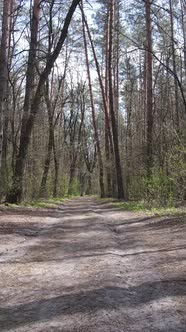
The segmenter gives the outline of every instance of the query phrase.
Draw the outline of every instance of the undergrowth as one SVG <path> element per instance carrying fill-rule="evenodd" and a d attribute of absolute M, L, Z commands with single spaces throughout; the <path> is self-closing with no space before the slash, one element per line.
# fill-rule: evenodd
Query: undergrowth
<path fill-rule="evenodd" d="M 102 202 L 104 202 L 108 204 L 119 208 L 125 211 L 142 212 L 143 212 L 151 216 L 186 216 L 186 207 L 166 206 L 167 207 L 159 206 L 155 206 L 144 200 L 138 201 L 118 201 L 117 199 L 109 198 L 99 198 L 96 196 L 92 196 L 94 197 Z M 62 197 L 42 199 L 24 202 L 20 205 L 18 206 L 22 207 L 39 208 L 49 208 L 54 209 L 69 199 L 77 198 L 77 196 L 71 195 L 66 195 Z M 8 204 L 8 207 L 13 208 L 17 207 L 17 205 L 13 204 Z"/>
<path fill-rule="evenodd" d="M 10 208 L 25 207 L 29 208 L 33 208 L 37 209 L 42 208 L 56 208 L 61 204 L 67 200 L 70 199 L 74 198 L 74 196 L 70 195 L 66 195 L 62 197 L 58 197 L 56 198 L 50 197 L 45 199 L 41 199 L 29 201 L 24 201 L 20 204 L 19 205 L 13 204 L 5 204 Z"/>
<path fill-rule="evenodd" d="M 144 201 L 128 201 L 124 202 L 107 199 L 100 199 L 103 201 L 107 203 L 122 209 L 122 210 L 127 211 L 140 212 L 144 212 L 151 216 L 154 215 L 159 216 L 182 215 L 186 215 L 186 209 L 183 207 L 168 206 L 164 207 L 157 207 L 149 205 L 150 204 Z"/>
<path fill-rule="evenodd" d="M 61 204 L 68 199 L 71 199 L 75 197 L 72 195 L 66 195 L 62 197 L 53 198 L 53 197 L 46 199 L 35 200 L 33 201 L 24 202 L 23 205 L 27 207 L 40 208 L 54 208 L 59 207 L 57 206 Z"/>

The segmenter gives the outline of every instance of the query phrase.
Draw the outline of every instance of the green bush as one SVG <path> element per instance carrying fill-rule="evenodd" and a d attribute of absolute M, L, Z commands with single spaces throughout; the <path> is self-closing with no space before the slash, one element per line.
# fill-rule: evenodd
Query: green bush
<path fill-rule="evenodd" d="M 144 179 L 146 186 L 145 195 L 145 199 L 150 205 L 151 206 L 157 207 L 166 206 L 172 206 L 175 198 L 175 187 L 173 182 L 171 178 L 167 176 L 161 171 L 153 171 L 153 173 L 150 179 L 146 178 Z"/>
<path fill-rule="evenodd" d="M 176 196 L 176 190 L 175 185 L 171 177 L 169 177 L 161 171 L 154 169 L 152 175 L 150 179 L 144 175 L 133 178 L 130 184 L 129 191 L 129 199 L 140 201 L 142 200 L 146 202 L 149 207 L 153 206 L 155 207 L 168 206 L 172 206 L 173 203 Z"/>
<path fill-rule="evenodd" d="M 80 184 L 77 178 L 74 178 L 72 183 L 71 184 L 69 192 L 69 194 L 75 196 L 79 196 L 80 194 Z"/>
<path fill-rule="evenodd" d="M 168 165 L 171 181 L 173 182 L 175 189 L 177 199 L 183 200 L 186 199 L 186 147 L 183 145 L 178 146 L 174 147 L 168 157 Z"/>

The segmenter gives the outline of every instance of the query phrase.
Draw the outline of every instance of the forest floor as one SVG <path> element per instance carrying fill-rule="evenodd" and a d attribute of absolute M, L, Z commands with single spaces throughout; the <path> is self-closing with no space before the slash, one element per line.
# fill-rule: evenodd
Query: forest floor
<path fill-rule="evenodd" d="M 186 217 L 150 217 L 142 213 L 126 212 L 95 199 L 86 197 L 69 200 L 56 209 L 29 209 L 23 208 L 7 209 L 0 212 L 0 331 L 29 332 L 47 332 L 51 331 L 74 332 L 186 332 Z"/>

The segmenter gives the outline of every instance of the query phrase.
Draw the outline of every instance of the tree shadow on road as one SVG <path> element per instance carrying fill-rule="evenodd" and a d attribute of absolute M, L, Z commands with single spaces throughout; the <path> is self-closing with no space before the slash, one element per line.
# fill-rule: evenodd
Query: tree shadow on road
<path fill-rule="evenodd" d="M 25 326 L 32 323 L 40 321 L 48 321 L 57 316 L 70 315 L 78 313 L 86 313 L 98 311 L 102 309 L 113 310 L 119 310 L 120 307 L 134 308 L 148 303 L 157 300 L 168 297 L 173 298 L 179 296 L 186 297 L 186 279 L 182 279 L 157 281 L 144 283 L 137 286 L 126 288 L 114 286 L 114 287 L 107 286 L 107 287 L 90 290 L 90 289 L 73 294 L 66 294 L 64 295 L 23 304 L 5 308 L 0 308 L 0 327 L 1 331 L 4 331 L 17 328 L 19 326 Z"/>

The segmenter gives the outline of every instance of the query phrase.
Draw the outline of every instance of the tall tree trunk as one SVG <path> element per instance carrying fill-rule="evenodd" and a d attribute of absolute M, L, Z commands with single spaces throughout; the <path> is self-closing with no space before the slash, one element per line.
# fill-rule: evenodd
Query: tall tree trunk
<path fill-rule="evenodd" d="M 175 117 L 176 121 L 175 121 L 177 133 L 179 133 L 180 122 L 179 115 L 179 101 L 178 96 L 179 98 L 178 91 L 178 83 L 176 78 L 177 74 L 176 57 L 176 52 L 174 43 L 174 20 L 173 15 L 172 0 L 169 0 L 170 15 L 170 19 L 171 37 L 171 44 L 172 54 L 173 70 L 175 75 L 174 78 L 174 83 L 175 101 Z"/>
<path fill-rule="evenodd" d="M 181 11 L 181 15 L 182 29 L 183 33 L 184 49 L 183 48 L 184 55 L 184 66 L 185 76 L 186 74 L 186 5 L 185 0 L 180 0 Z"/>
<path fill-rule="evenodd" d="M 74 194 L 74 190 L 73 185 L 75 180 L 75 176 L 76 172 L 75 173 L 76 163 L 76 159 L 74 160 L 73 161 L 70 166 L 69 180 L 68 191 L 68 195 L 70 195 Z"/>
<path fill-rule="evenodd" d="M 2 197 L 6 194 L 8 186 L 8 175 L 9 175 L 7 159 L 8 151 L 8 135 L 9 115 L 12 110 L 10 88 L 8 78 L 10 75 L 10 70 L 12 62 L 13 57 L 12 56 L 12 48 L 13 48 L 11 44 L 12 40 L 12 33 L 14 30 L 14 16 L 13 11 L 15 3 L 14 4 L 15 0 L 9 0 L 8 17 L 7 40 L 6 53 L 7 63 L 5 67 L 5 71 L 7 67 L 6 78 L 6 84 L 5 91 L 6 89 L 5 98 L 5 103 L 4 108 L 6 111 L 3 115 L 4 118 L 3 123 L 3 133 L 2 158 L 2 162 L 0 168 L 0 196 L 3 196 Z"/>
<path fill-rule="evenodd" d="M 85 25 L 84 20 L 82 15 L 82 17 L 83 35 L 85 52 L 86 62 L 87 72 L 89 87 L 90 99 L 92 115 L 92 118 L 94 130 L 95 140 L 97 147 L 98 156 L 99 166 L 99 180 L 101 197 L 105 197 L 104 180 L 104 176 L 103 163 L 102 154 L 101 150 L 99 137 L 97 129 L 96 120 L 94 103 L 94 99 L 93 95 L 91 78 L 89 65 L 88 50 L 86 36 L 85 29 Z"/>
<path fill-rule="evenodd" d="M 113 0 L 110 0 L 109 7 L 109 45 L 108 64 L 108 68 L 109 90 L 109 107 L 111 120 L 113 139 L 114 151 L 115 159 L 115 163 L 117 182 L 117 195 L 119 199 L 125 199 L 125 195 L 123 187 L 123 181 L 120 156 L 119 149 L 118 131 L 116 117 L 116 112 L 114 108 L 113 84 L 112 66 L 113 48 Z"/>
<path fill-rule="evenodd" d="M 6 200 L 10 203 L 18 203 L 22 200 L 23 186 L 23 179 L 26 159 L 31 135 L 34 123 L 35 116 L 38 112 L 44 85 L 59 54 L 66 39 L 68 33 L 68 29 L 73 15 L 77 7 L 81 0 L 73 0 L 70 7 L 65 19 L 64 23 L 58 42 L 52 54 L 48 59 L 45 67 L 43 71 L 40 76 L 36 91 L 32 100 L 30 109 L 30 113 L 27 119 L 22 122 L 21 131 L 20 143 L 18 157 L 17 155 L 15 170 L 13 178 L 13 183 L 9 193 L 8 194 Z M 33 12 L 32 19 L 35 19 Z M 35 12 L 39 14 L 38 10 Z"/>
<path fill-rule="evenodd" d="M 40 4 L 41 0 L 34 0 L 33 8 L 32 12 L 31 29 L 31 36 L 27 67 L 26 78 L 25 95 L 23 109 L 23 116 L 21 126 L 20 142 L 20 146 L 18 155 L 16 159 L 15 169 L 13 179 L 13 185 L 10 191 L 7 196 L 7 201 L 11 203 L 16 203 L 20 202 L 22 198 L 23 182 L 23 176 L 28 146 L 30 140 L 31 132 L 31 123 L 29 126 L 30 128 L 27 128 L 28 122 L 31 115 L 30 114 L 31 100 L 33 93 L 34 86 L 33 85 L 35 75 L 35 71 L 37 48 L 37 44 L 39 24 Z"/>
<path fill-rule="evenodd" d="M 54 183 L 53 192 L 53 196 L 55 199 L 58 195 L 58 186 L 59 170 L 59 162 L 57 157 L 57 153 L 55 144 L 55 140 L 53 138 L 53 146 L 54 162 L 54 171 L 55 169 L 54 176 Z"/>
<path fill-rule="evenodd" d="M 127 80 L 129 85 L 127 91 L 126 90 L 127 95 L 126 112 L 127 119 L 126 134 L 126 147 L 125 145 L 126 153 L 126 195 L 128 200 L 129 194 L 129 190 L 131 177 L 132 165 L 132 149 L 133 145 L 132 138 L 132 107 L 133 101 L 134 95 L 133 97 L 134 87 L 134 81 L 131 76 L 131 68 L 130 59 L 127 59 Z"/>
<path fill-rule="evenodd" d="M 54 129 L 53 124 L 49 119 L 49 135 L 48 142 L 47 151 L 45 159 L 43 172 L 42 177 L 39 194 L 40 197 L 45 197 L 47 192 L 47 187 L 46 189 L 47 180 L 50 166 L 52 151 L 53 147 Z"/>
<path fill-rule="evenodd" d="M 107 183 L 106 192 L 106 196 L 108 197 L 112 197 L 112 173 L 113 169 L 111 151 L 110 147 L 109 134 L 109 128 L 108 126 L 109 124 L 105 116 L 105 159 L 106 163 L 105 167 L 106 173 L 106 185 Z M 109 27 L 108 29 L 109 21 L 109 6 L 107 6 L 107 14 L 105 28 L 105 93 L 108 112 L 109 114 L 109 94 L 108 75 L 108 65 L 109 45 Z"/>
<path fill-rule="evenodd" d="M 113 54 L 112 58 L 113 78 L 113 98 L 115 114 L 117 128 L 118 134 L 119 136 L 119 70 L 120 50 L 119 36 L 120 20 L 120 0 L 113 0 Z M 112 191 L 115 195 L 117 192 L 117 185 L 116 174 L 114 164 L 114 154 L 112 157 Z"/>
<path fill-rule="evenodd" d="M 114 14 L 114 22 L 113 26 L 114 30 L 114 35 L 113 44 L 114 42 L 113 49 L 113 67 L 114 87 L 114 102 L 116 113 L 117 126 L 119 125 L 118 120 L 119 122 L 119 75 L 120 55 L 120 45 L 119 38 L 120 18 L 120 1 L 118 0 L 114 0 L 114 10 L 113 8 Z"/>
<path fill-rule="evenodd" d="M 2 160 L 3 140 L 3 133 L 4 115 L 4 111 L 6 95 L 7 87 L 7 83 L 8 77 L 7 79 L 8 63 L 8 52 L 7 52 L 9 36 L 9 16 L 10 4 L 10 0 L 4 0 L 3 3 L 3 8 L 2 27 L 2 31 L 0 47 L 0 172 L 1 170 Z"/>
<path fill-rule="evenodd" d="M 73 194 L 73 183 L 75 178 L 76 172 L 76 168 L 78 159 L 79 159 L 82 134 L 83 124 L 84 126 L 85 110 L 85 101 L 83 93 L 84 93 L 84 88 L 81 92 L 81 89 L 78 93 L 79 97 L 78 99 L 78 103 L 80 107 L 81 112 L 81 116 L 78 131 L 77 144 L 77 147 L 75 147 L 76 144 L 73 143 L 75 143 L 76 131 L 76 127 L 78 123 L 77 118 L 76 116 L 76 119 L 74 123 L 74 129 L 71 136 L 70 141 L 70 158 L 71 162 L 70 169 L 69 188 L 68 193 L 69 195 Z"/>
<path fill-rule="evenodd" d="M 113 151 L 113 147 L 111 131 L 110 125 L 109 114 L 109 105 L 107 104 L 107 100 L 106 96 L 103 82 L 101 72 L 99 63 L 97 57 L 95 49 L 93 40 L 92 39 L 89 27 L 82 7 L 81 5 L 80 8 L 82 13 L 86 28 L 89 39 L 90 42 L 93 55 L 97 73 L 100 87 L 103 104 L 104 112 L 105 116 L 105 120 L 107 123 L 106 125 L 108 129 L 109 140 L 110 146 L 111 151 Z"/>
<path fill-rule="evenodd" d="M 147 159 L 146 163 L 147 171 L 147 177 L 150 178 L 152 173 L 153 161 L 153 102 L 152 81 L 152 37 L 151 16 L 151 2 L 150 0 L 146 0 L 145 4 L 146 20 L 146 65 L 145 63 L 146 71 L 146 106 L 147 128 Z"/>

